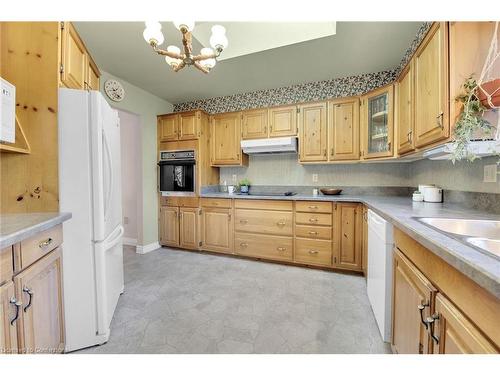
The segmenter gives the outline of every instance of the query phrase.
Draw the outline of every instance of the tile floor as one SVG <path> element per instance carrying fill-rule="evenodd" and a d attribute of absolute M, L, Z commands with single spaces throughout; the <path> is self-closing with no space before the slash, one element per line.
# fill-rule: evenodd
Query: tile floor
<path fill-rule="evenodd" d="M 367 297 L 364 277 L 254 261 L 164 248 L 145 255 L 137 255 L 132 247 L 124 247 L 125 293 L 121 296 L 112 324 L 110 341 L 104 345 L 80 351 L 76 353 L 390 353 L 390 347 L 381 340 Z"/>

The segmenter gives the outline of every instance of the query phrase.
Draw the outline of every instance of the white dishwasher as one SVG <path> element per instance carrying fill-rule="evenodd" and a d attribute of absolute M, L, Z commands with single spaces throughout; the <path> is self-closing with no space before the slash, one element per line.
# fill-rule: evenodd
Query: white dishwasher
<path fill-rule="evenodd" d="M 392 291 L 392 276 L 393 272 L 392 268 L 393 260 L 392 252 L 393 244 L 393 226 L 388 222 L 371 210 L 368 210 L 368 247 L 367 280 L 367 293 L 382 339 L 386 342 L 390 342 L 391 338 Z"/>

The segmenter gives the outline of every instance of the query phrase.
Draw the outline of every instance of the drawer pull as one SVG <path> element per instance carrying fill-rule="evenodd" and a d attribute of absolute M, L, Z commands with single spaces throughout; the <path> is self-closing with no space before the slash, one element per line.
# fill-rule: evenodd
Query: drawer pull
<path fill-rule="evenodd" d="M 247 224 L 248 222 L 248 220 L 242 219 L 240 221 L 241 224 Z"/>
<path fill-rule="evenodd" d="M 286 251 L 286 248 L 284 247 L 277 247 L 277 250 L 281 252 Z"/>
<path fill-rule="evenodd" d="M 320 233 L 316 231 L 309 231 L 308 233 L 311 235 L 317 235 Z"/>
<path fill-rule="evenodd" d="M 27 305 L 23 309 L 25 313 L 30 307 L 31 307 L 34 293 L 31 289 L 25 286 L 24 288 L 23 286 L 23 292 L 27 293 L 29 297 L 29 301 Z"/>
<path fill-rule="evenodd" d="M 240 243 L 240 247 L 244 247 L 244 248 L 248 247 L 248 244 L 246 243 Z"/>
<path fill-rule="evenodd" d="M 285 226 L 286 223 L 284 221 L 280 221 L 276 223 L 278 224 L 276 225 L 281 226 Z"/>
<path fill-rule="evenodd" d="M 347 234 L 345 233 L 342 235 L 346 238 L 348 238 Z"/>
<path fill-rule="evenodd" d="M 43 249 L 44 248 L 50 245 L 53 241 L 53 239 L 51 238 L 47 238 L 46 240 L 39 242 L 39 248 Z"/>
<path fill-rule="evenodd" d="M 309 254 L 317 254 L 320 252 L 316 250 L 309 250 L 309 252 L 308 250 Z"/>
<path fill-rule="evenodd" d="M 17 301 L 15 297 L 12 297 L 9 302 L 10 304 L 14 305 L 16 309 L 14 318 L 11 319 L 10 324 L 13 325 L 18 320 L 19 316 L 19 310 L 22 305 L 22 303 L 18 301 Z"/>
<path fill-rule="evenodd" d="M 312 222 L 316 222 L 319 220 L 316 218 L 310 218 L 309 221 Z"/>
<path fill-rule="evenodd" d="M 309 206 L 309 209 L 318 209 L 318 206 Z"/>

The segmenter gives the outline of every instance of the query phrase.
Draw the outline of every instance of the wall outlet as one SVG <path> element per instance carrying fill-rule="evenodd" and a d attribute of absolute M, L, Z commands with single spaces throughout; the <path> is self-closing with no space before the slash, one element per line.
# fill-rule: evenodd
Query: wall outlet
<path fill-rule="evenodd" d="M 318 174 L 312 174 L 312 182 L 318 182 Z"/>
<path fill-rule="evenodd" d="M 126 225 L 129 224 L 129 217 L 125 216 L 123 222 L 124 220 L 124 224 Z"/>
<path fill-rule="evenodd" d="M 497 182 L 497 165 L 495 164 L 491 165 L 488 165 L 484 166 L 484 173 L 483 182 Z"/>
<path fill-rule="evenodd" d="M 237 181 L 237 176 L 238 175 L 234 174 L 232 176 L 232 181 L 233 185 L 236 185 Z"/>

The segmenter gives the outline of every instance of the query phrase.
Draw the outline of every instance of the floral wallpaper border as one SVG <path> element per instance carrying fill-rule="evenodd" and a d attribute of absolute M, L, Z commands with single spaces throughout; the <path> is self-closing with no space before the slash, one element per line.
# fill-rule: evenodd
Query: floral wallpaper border
<path fill-rule="evenodd" d="M 399 66 L 393 69 L 374 73 L 370 73 L 347 77 L 294 85 L 283 87 L 238 94 L 174 104 L 174 112 L 182 112 L 197 109 L 201 109 L 210 114 L 236 111 L 255 108 L 274 106 L 329 99 L 334 98 L 361 95 L 372 90 L 390 83 L 396 79 L 399 73 L 409 61 L 433 22 L 424 22 L 403 57 Z"/>

